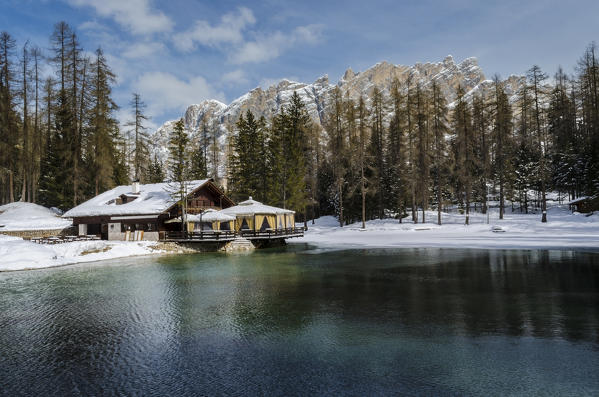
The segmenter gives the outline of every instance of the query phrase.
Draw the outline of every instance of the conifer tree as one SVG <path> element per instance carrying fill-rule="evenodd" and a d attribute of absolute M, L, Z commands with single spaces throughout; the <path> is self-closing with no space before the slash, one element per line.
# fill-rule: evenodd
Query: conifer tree
<path fill-rule="evenodd" d="M 457 90 L 457 96 L 453 119 L 455 123 L 453 127 L 456 135 L 456 165 L 458 174 L 459 186 L 459 199 L 464 201 L 465 211 L 465 224 L 469 225 L 470 208 L 470 204 L 472 189 L 472 182 L 474 177 L 475 167 L 474 168 L 475 157 L 473 149 L 473 144 L 472 117 L 469 105 L 464 98 L 465 93 L 463 89 L 460 85 Z"/>
<path fill-rule="evenodd" d="M 503 219 L 505 210 L 505 189 L 509 176 L 508 174 L 510 169 L 509 154 L 510 142 L 512 123 L 512 113 L 508 98 L 505 92 L 505 89 L 498 76 L 494 77 L 494 86 L 495 90 L 494 97 L 494 126 L 493 130 L 495 151 L 495 160 L 494 164 L 495 172 L 499 185 L 499 196 L 500 200 L 499 207 L 499 219 Z"/>
<path fill-rule="evenodd" d="M 289 105 L 273 118 L 271 129 L 271 134 L 268 146 L 268 155 L 270 167 L 270 181 L 269 194 L 272 202 L 284 208 L 289 208 L 299 211 L 304 210 L 306 203 L 306 178 L 304 145 L 307 132 L 311 127 L 311 122 L 304 105 L 298 94 L 295 91 L 291 98 Z"/>
<path fill-rule="evenodd" d="M 189 178 L 194 180 L 203 179 L 207 178 L 207 174 L 208 174 L 203 151 L 201 147 L 196 147 L 191 153 L 190 157 L 190 161 Z M 156 154 L 155 157 L 155 163 L 156 165 Z"/>
<path fill-rule="evenodd" d="M 331 163 L 335 181 L 335 199 L 337 210 L 337 214 L 340 226 L 343 227 L 344 223 L 344 202 L 343 191 L 346 173 L 344 160 L 346 155 L 346 133 L 343 124 L 343 100 L 341 92 L 339 88 L 335 87 L 332 96 L 333 106 L 327 125 L 327 129 L 329 133 L 329 150 L 331 154 Z"/>
<path fill-rule="evenodd" d="M 188 193 L 187 189 L 186 178 L 188 170 L 188 153 L 189 137 L 182 118 L 176 122 L 169 140 L 169 177 L 171 182 L 168 187 L 169 192 L 171 196 L 180 206 L 182 223 L 181 223 L 182 231 L 185 231 L 186 207 L 186 197 Z"/>
<path fill-rule="evenodd" d="M 546 161 L 549 143 L 547 137 L 546 129 L 542 122 L 542 108 L 541 99 L 544 89 L 542 86 L 547 77 L 536 64 L 527 73 L 527 79 L 533 98 L 534 106 L 533 110 L 535 126 L 535 131 L 538 141 L 540 158 L 539 165 L 539 174 L 542 196 L 541 200 L 542 222 L 547 222 L 546 191 L 546 180 L 547 176 Z"/>
<path fill-rule="evenodd" d="M 359 143 L 359 155 L 360 177 L 361 207 L 361 212 L 362 228 L 365 229 L 366 225 L 365 223 L 366 219 L 366 194 L 367 196 L 366 184 L 367 180 L 365 175 L 366 163 L 366 146 L 368 138 L 368 129 L 367 110 L 364 98 L 360 96 L 357 110 L 359 138 L 358 145 Z M 400 215 L 400 222 L 401 220 L 401 213 Z"/>
<path fill-rule="evenodd" d="M 132 156 L 132 164 L 134 172 L 134 179 L 139 180 L 144 172 L 145 164 L 149 154 L 149 137 L 147 131 L 147 127 L 143 124 L 148 118 L 144 113 L 146 107 L 145 103 L 141 100 L 141 96 L 137 93 L 133 93 L 130 103 L 132 110 L 133 120 L 127 123 L 127 125 L 133 127 L 129 132 L 132 136 L 133 139 L 131 152 Z"/>
<path fill-rule="evenodd" d="M 385 106 L 383 100 L 383 96 L 380 90 L 376 86 L 373 92 L 371 102 L 372 102 L 371 109 L 372 118 L 371 137 L 369 152 L 370 158 L 372 162 L 372 169 L 373 175 L 371 179 L 372 185 L 376 192 L 377 212 L 377 216 L 380 220 L 384 218 L 384 177 L 386 173 L 385 164 L 384 160 L 385 156 L 384 150 L 386 145 L 385 138 L 385 131 L 383 121 L 385 110 Z"/>
<path fill-rule="evenodd" d="M 229 164 L 229 171 L 228 188 L 232 193 L 234 200 L 241 200 L 251 196 L 259 200 L 264 200 L 266 195 L 266 182 L 268 169 L 266 161 L 267 157 L 265 151 L 266 145 L 265 122 L 263 118 L 256 120 L 252 112 L 248 110 L 244 118 L 242 114 L 237 123 L 237 133 L 233 138 L 233 149 L 230 155 Z"/>
<path fill-rule="evenodd" d="M 164 182 L 165 176 L 163 169 L 163 167 L 156 154 L 154 154 L 153 159 L 149 164 L 147 170 L 146 174 L 145 179 L 147 183 L 159 183 Z M 195 176 L 195 175 L 191 175 L 191 179 L 202 179 Z"/>
<path fill-rule="evenodd" d="M 427 93 L 420 84 L 417 84 L 415 94 L 415 137 L 414 141 L 415 157 L 415 166 L 417 182 L 416 183 L 418 195 L 422 210 L 422 223 L 425 223 L 425 212 L 428 206 L 430 170 L 429 129 L 429 107 Z"/>
<path fill-rule="evenodd" d="M 102 50 L 99 47 L 96 51 L 96 58 L 91 66 L 92 71 L 91 86 L 91 100 L 92 106 L 89 113 L 89 133 L 87 153 L 90 165 L 95 195 L 113 186 L 113 170 L 116 148 L 113 138 L 114 131 L 119 128 L 113 114 L 117 107 L 111 97 L 112 85 L 115 81 L 115 76 L 107 64 Z"/>
<path fill-rule="evenodd" d="M 444 175 L 446 171 L 446 150 L 445 137 L 447 133 L 447 127 L 448 119 L 446 101 L 437 82 L 433 80 L 432 89 L 432 136 L 433 164 L 432 168 L 435 180 L 435 186 L 437 206 L 437 224 L 441 226 L 442 220 L 441 216 L 443 197 Z"/>
<path fill-rule="evenodd" d="M 387 175 L 388 181 L 386 184 L 390 198 L 387 201 L 389 208 L 395 210 L 399 215 L 399 223 L 401 223 L 405 210 L 406 173 L 404 156 L 406 152 L 404 135 L 403 114 L 403 98 L 401 94 L 399 81 L 395 79 L 392 84 L 391 89 L 391 97 L 393 104 L 393 114 L 389 125 L 388 138 L 388 147 L 386 160 L 387 166 Z"/>
<path fill-rule="evenodd" d="M 2 32 L 0 35 L 0 150 L 0 167 L 2 167 L 2 175 L 7 179 L 5 195 L 2 201 L 15 202 L 14 187 L 14 182 L 17 171 L 17 146 L 18 142 L 16 133 L 18 117 L 15 108 L 15 90 L 13 84 L 16 84 L 16 73 L 13 58 L 15 54 L 16 42 L 8 32 Z"/>

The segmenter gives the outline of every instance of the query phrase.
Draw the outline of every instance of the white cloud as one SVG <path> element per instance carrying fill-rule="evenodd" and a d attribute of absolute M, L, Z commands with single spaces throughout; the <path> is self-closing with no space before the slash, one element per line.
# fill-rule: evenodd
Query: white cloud
<path fill-rule="evenodd" d="M 122 56 L 129 59 L 135 59 L 146 58 L 166 49 L 163 43 L 157 42 L 138 42 L 130 45 L 122 51 Z"/>
<path fill-rule="evenodd" d="M 242 69 L 237 69 L 235 70 L 224 74 L 221 79 L 224 83 L 229 84 L 243 84 L 248 83 L 248 79 L 245 73 Z"/>
<path fill-rule="evenodd" d="M 252 41 L 246 42 L 229 54 L 229 60 L 235 64 L 252 63 L 265 62 L 278 57 L 286 50 L 298 44 L 313 44 L 320 40 L 322 29 L 321 25 L 308 25 L 295 28 L 291 33 L 287 34 L 278 31 L 268 35 L 261 35 Z"/>
<path fill-rule="evenodd" d="M 221 17 L 220 24 L 213 26 L 208 22 L 204 20 L 200 20 L 196 21 L 195 26 L 187 31 L 176 34 L 173 37 L 174 44 L 182 51 L 191 51 L 195 49 L 197 43 L 206 46 L 217 46 L 221 44 L 232 43 L 238 43 L 243 41 L 243 35 L 242 31 L 247 27 L 254 24 L 256 20 L 251 10 L 244 7 L 239 7 L 235 13 L 228 13 Z"/>
<path fill-rule="evenodd" d="M 113 18 L 119 24 L 133 33 L 141 35 L 169 31 L 173 28 L 173 21 L 167 16 L 159 11 L 151 9 L 150 0 L 67 0 L 69 4 L 80 7 L 87 6 L 94 8 L 97 14 L 103 17 Z"/>
<path fill-rule="evenodd" d="M 133 89 L 140 93 L 141 97 L 147 104 L 147 115 L 160 116 L 172 111 L 183 111 L 191 104 L 200 102 L 207 99 L 216 99 L 224 101 L 224 94 L 215 90 L 202 76 L 194 77 L 188 80 L 183 80 L 169 73 L 163 72 L 146 72 L 139 77 L 133 85 Z"/>
<path fill-rule="evenodd" d="M 313 44 L 321 39 L 322 25 L 309 25 L 297 27 L 288 33 L 277 31 L 270 33 L 257 33 L 246 30 L 257 22 L 253 13 L 249 8 L 239 7 L 236 12 L 225 14 L 217 25 L 212 25 L 204 20 L 197 21 L 194 27 L 186 31 L 173 35 L 173 42 L 180 51 L 193 51 L 199 45 L 217 48 L 227 54 L 228 60 L 235 64 L 264 62 L 279 57 L 284 51 L 298 44 Z M 247 35 L 253 38 L 248 40 Z"/>

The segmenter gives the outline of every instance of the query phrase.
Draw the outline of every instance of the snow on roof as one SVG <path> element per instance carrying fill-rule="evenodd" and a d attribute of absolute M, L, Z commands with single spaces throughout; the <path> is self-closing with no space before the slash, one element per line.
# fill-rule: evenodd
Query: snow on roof
<path fill-rule="evenodd" d="M 74 217 L 89 216 L 112 215 L 139 215 L 158 214 L 162 213 L 171 207 L 176 201 L 171 196 L 170 191 L 175 190 L 172 183 L 141 184 L 139 194 L 133 194 L 131 185 L 118 186 L 99 195 L 77 206 L 66 212 L 63 216 L 67 218 Z M 206 183 L 210 179 L 187 181 L 188 192 L 190 193 Z M 130 197 L 138 196 L 134 200 L 123 204 L 116 204 L 116 199 L 123 195 Z"/>
<path fill-rule="evenodd" d="M 226 209 L 221 210 L 220 212 L 225 214 L 236 215 L 242 215 L 265 214 L 293 214 L 296 212 L 294 211 L 266 205 L 256 201 L 249 197 L 249 199 L 240 203 L 236 206 L 230 207 Z"/>
<path fill-rule="evenodd" d="M 194 215 L 187 215 L 188 222 L 208 222 L 221 221 L 219 222 L 228 221 L 232 221 L 236 219 L 235 216 L 227 215 L 221 211 L 217 211 L 213 209 L 206 209 L 202 214 Z"/>
<path fill-rule="evenodd" d="M 599 197 L 599 195 L 595 195 L 593 196 L 582 196 L 567 203 L 569 205 L 575 204 L 584 201 L 589 200 L 593 200 L 598 197 Z"/>

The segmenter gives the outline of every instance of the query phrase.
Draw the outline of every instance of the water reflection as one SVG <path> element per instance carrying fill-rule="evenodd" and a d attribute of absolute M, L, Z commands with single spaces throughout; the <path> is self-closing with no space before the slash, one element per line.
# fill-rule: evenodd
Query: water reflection
<path fill-rule="evenodd" d="M 256 252 L 251 255 L 209 254 L 158 258 L 128 259 L 122 263 L 81 265 L 62 269 L 0 274 L 0 383 L 3 393 L 58 395 L 121 394 L 303 394 L 385 394 L 396 390 L 441 394 L 500 394 L 538 390 L 550 384 L 554 390 L 599 390 L 599 375 L 591 370 L 599 367 L 599 254 L 588 252 L 552 251 L 500 251 L 437 249 L 362 250 L 318 252 L 299 247 Z M 527 379 L 513 380 L 518 371 L 527 371 Z"/>

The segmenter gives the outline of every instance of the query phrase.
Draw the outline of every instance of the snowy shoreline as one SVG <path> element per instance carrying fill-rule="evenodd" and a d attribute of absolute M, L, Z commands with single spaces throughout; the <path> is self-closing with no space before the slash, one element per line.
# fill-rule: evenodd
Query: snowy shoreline
<path fill-rule="evenodd" d="M 334 217 L 328 216 L 318 218 L 313 226 L 310 221 L 304 237 L 288 240 L 289 244 L 307 243 L 316 248 L 329 249 L 390 248 L 456 248 L 479 249 L 546 249 L 569 250 L 599 250 L 599 215 L 587 216 L 571 213 L 563 208 L 552 208 L 549 212 L 549 223 L 541 224 L 539 215 L 508 214 L 500 221 L 495 213 L 491 213 L 489 225 L 484 214 L 471 214 L 471 225 L 463 225 L 464 216 L 457 214 L 443 214 L 443 225 L 439 226 L 434 223 L 414 224 L 408 221 L 399 224 L 397 220 L 389 219 L 368 221 L 365 230 L 361 228 L 361 223 L 347 225 L 341 228 Z M 82 241 L 51 245 L 41 245 L 19 238 L 0 234 L 0 272 L 30 270 L 148 255 L 162 255 L 166 252 L 159 249 L 156 242 Z M 427 220 L 436 221 L 436 213 L 427 210 Z M 493 227 L 500 227 L 503 232 L 497 233 L 492 231 Z"/>
<path fill-rule="evenodd" d="M 486 215 L 478 214 L 471 214 L 471 225 L 465 226 L 463 215 L 443 213 L 441 227 L 435 223 L 437 215 L 434 211 L 426 211 L 428 223 L 414 224 L 407 219 L 401 224 L 395 219 L 372 220 L 366 223 L 366 229 L 361 228 L 361 222 L 340 227 L 335 217 L 324 217 L 317 219 L 314 226 L 310 222 L 303 238 L 290 240 L 290 244 L 307 243 L 319 248 L 338 249 L 361 248 L 458 248 L 481 249 L 520 249 L 599 250 L 599 215 L 588 216 L 577 214 L 572 214 L 564 208 L 554 208 L 549 211 L 549 223 L 540 223 L 540 215 L 506 214 L 505 220 L 499 220 L 496 213 L 490 213 L 488 225 Z M 492 232 L 493 227 L 500 228 L 501 232 Z"/>
<path fill-rule="evenodd" d="M 90 262 L 102 261 L 135 256 L 157 255 L 165 252 L 156 248 L 156 242 L 83 241 L 73 242 L 51 245 L 44 245 L 35 243 L 16 237 L 12 237 L 0 234 L 0 272 L 11 271 L 32 270 Z"/>

